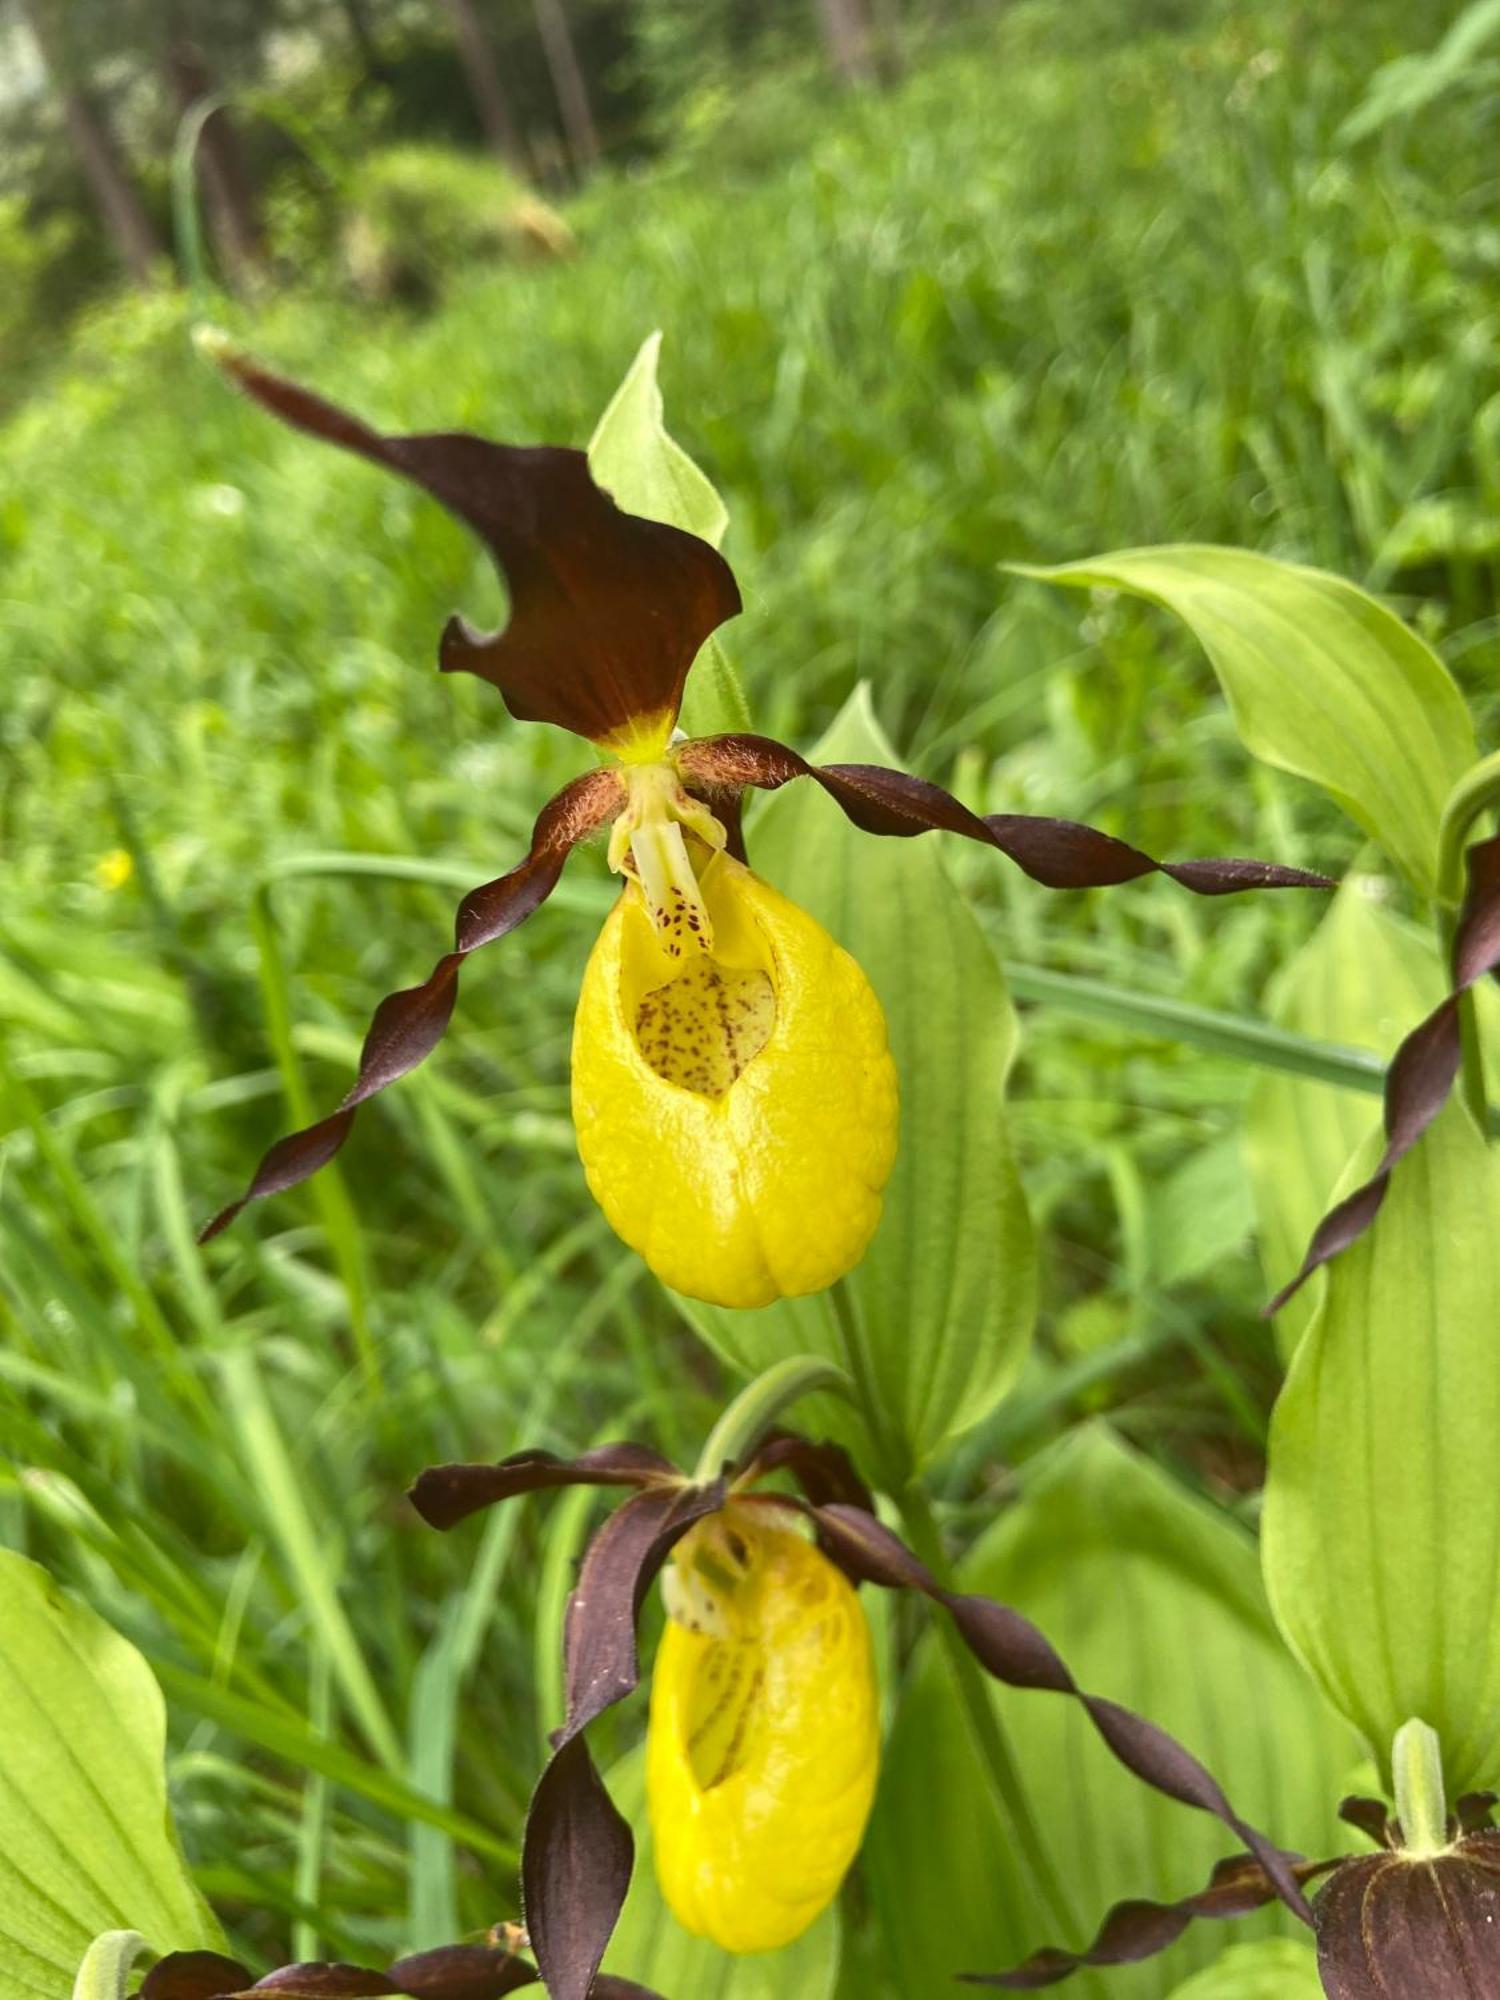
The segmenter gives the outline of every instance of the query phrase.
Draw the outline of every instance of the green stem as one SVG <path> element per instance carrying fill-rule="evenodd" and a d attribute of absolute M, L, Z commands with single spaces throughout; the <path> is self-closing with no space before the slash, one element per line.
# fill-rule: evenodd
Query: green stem
<path fill-rule="evenodd" d="M 853 1386 L 844 1370 L 826 1359 L 796 1355 L 772 1366 L 747 1385 L 724 1411 L 706 1441 L 694 1473 L 695 1484 L 707 1484 L 728 1467 L 741 1465 L 783 1411 L 808 1393 L 828 1389 L 852 1398 Z"/>
<path fill-rule="evenodd" d="M 935 1626 L 957 1688 L 974 1747 L 988 1777 L 992 1803 L 1001 1822 L 1004 1847 L 1023 1857 L 1032 1877 L 1039 1907 L 1063 1937 L 1073 1933 L 1076 1923 L 1063 1885 L 1048 1852 L 985 1677 L 949 1616 L 940 1613 Z M 951 1569 L 927 1495 L 915 1479 L 903 1489 L 899 1505 L 906 1536 L 913 1549 L 942 1587 L 953 1588 Z"/>

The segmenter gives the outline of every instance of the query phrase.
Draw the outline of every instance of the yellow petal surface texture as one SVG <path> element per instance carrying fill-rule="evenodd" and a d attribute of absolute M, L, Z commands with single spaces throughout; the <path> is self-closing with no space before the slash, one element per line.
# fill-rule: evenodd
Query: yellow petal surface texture
<path fill-rule="evenodd" d="M 595 946 L 584 977 L 573 1038 L 573 1116 L 589 1185 L 617 1233 L 675 1290 L 718 1305 L 752 1307 L 825 1288 L 857 1263 L 875 1229 L 897 1142 L 897 1085 L 880 1004 L 860 967 L 812 918 L 726 854 L 714 854 L 701 867 L 701 893 L 711 925 L 712 949 L 671 956 L 634 880 L 628 881 Z"/>
<path fill-rule="evenodd" d="M 874 1796 L 879 1756 L 878 1713 L 869 1629 L 862 1606 L 846 1577 L 795 1526 L 778 1526 L 771 1510 L 732 1502 L 685 1537 L 664 1580 L 669 1616 L 654 1667 L 647 1747 L 647 1798 L 658 1879 L 663 1896 L 683 1927 L 737 1953 L 772 1950 L 799 1937 L 833 1899 L 858 1849 Z"/>

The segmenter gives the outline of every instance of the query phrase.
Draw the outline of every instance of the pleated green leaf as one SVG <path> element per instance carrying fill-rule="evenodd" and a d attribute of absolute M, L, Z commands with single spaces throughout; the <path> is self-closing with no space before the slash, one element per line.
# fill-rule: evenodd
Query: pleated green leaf
<path fill-rule="evenodd" d="M 1364 1734 L 1385 1769 L 1395 1729 L 1414 1715 L 1431 1724 L 1442 1740 L 1450 1796 L 1500 1780 L 1500 1662 L 1496 1584 L 1500 1569 L 1500 1480 L 1495 1477 L 1500 1420 L 1500 1260 L 1500 1160 L 1455 1103 L 1396 1171 L 1376 1225 L 1328 1268 L 1324 1298 L 1296 1354 L 1272 1422 L 1262 1550 L 1271 1599 L 1284 1634 L 1332 1701 Z"/>
<path fill-rule="evenodd" d="M 1176 1733 L 1218 1776 L 1241 1813 L 1285 1844 L 1309 1853 L 1341 1850 L 1335 1815 L 1358 1745 L 1288 1655 L 1269 1616 L 1251 1537 L 1101 1428 L 1084 1428 L 1030 1469 L 1021 1501 L 993 1524 L 962 1566 L 963 1584 L 1013 1604 L 1046 1631 L 1082 1686 L 1126 1703 Z M 943 1660 L 930 1635 L 922 1639 L 899 1707 L 865 1855 L 896 1987 L 905 2000 L 944 2000 L 956 1971 L 1003 1969 L 1047 1942 L 1080 1949 L 1115 1901 L 1136 1895 L 1173 1899 L 1199 1890 L 1233 1841 L 1215 1821 L 1147 1790 L 1108 1755 L 1074 1705 L 1041 1693 L 993 1692 L 1050 1855 L 1074 1909 L 1071 1936 L 1050 1935 L 1023 1868 L 1009 1849 L 973 1756 Z M 1160 1959 L 1139 1967 L 1076 1975 L 1065 1990 L 1085 2000 L 1156 2000 L 1224 1949 L 1223 1929 L 1200 1924 Z M 1273 1912 L 1244 1920 L 1243 1935 L 1260 1937 L 1290 1924 Z"/>
<path fill-rule="evenodd" d="M 649 1828 L 645 1810 L 644 1753 L 638 1748 L 610 1770 L 609 1787 L 617 1805 L 632 1825 L 636 1840 L 635 1870 L 625 1909 L 604 1962 L 604 1969 L 679 2000 L 831 2000 L 839 1980 L 840 1931 L 837 1907 L 830 1908 L 801 1939 L 777 1951 L 736 1956 L 686 1932 L 667 1908 L 656 1885 Z"/>
<path fill-rule="evenodd" d="M 169 1821 L 164 1773 L 165 1715 L 160 1691 L 140 1654 L 32 1562 L 0 1550 L 0 1969 L 5 2000 L 68 2000 L 86 1953 L 103 1932 L 139 1931 L 154 1951 L 220 1946 L 222 1936 L 190 1880 Z"/>
<path fill-rule="evenodd" d="M 1262 1942 L 1232 1946 L 1210 1965 L 1171 1991 L 1170 2000 L 1323 2000 L 1323 1988 L 1318 1972 L 1314 1945 L 1287 1939 L 1271 1939 Z"/>
<path fill-rule="evenodd" d="M 1389 1059 L 1403 1037 L 1442 998 L 1443 982 L 1435 944 L 1378 905 L 1360 878 L 1350 878 L 1311 938 L 1287 968 L 1272 997 L 1271 1014 L 1276 1024 L 1317 1040 L 1367 1049 Z M 1246 1111 L 1245 1143 L 1268 1287 L 1278 1289 L 1296 1270 L 1352 1154 L 1379 1125 L 1380 1103 L 1370 1095 L 1276 1072 L 1261 1071 L 1252 1087 Z M 1290 1355 L 1310 1321 L 1320 1293 L 1316 1282 L 1303 1288 L 1277 1316 L 1276 1331 L 1284 1355 Z"/>
<path fill-rule="evenodd" d="M 1241 740 L 1261 760 L 1321 785 L 1379 844 L 1417 889 L 1429 896 L 1435 889 L 1439 822 L 1448 793 L 1477 756 L 1472 724 L 1459 690 L 1438 655 L 1381 603 L 1339 576 L 1238 549 L 1186 544 L 1127 550 L 1052 568 L 1022 568 L 1019 573 L 1074 587 L 1113 587 L 1158 604 L 1182 618 L 1202 644 L 1224 689 Z"/>
<path fill-rule="evenodd" d="M 663 335 L 658 330 L 647 337 L 597 426 L 587 452 L 593 477 L 626 511 L 678 527 L 719 548 L 730 522 L 726 506 L 709 479 L 667 430 L 657 372 Z M 717 634 L 707 640 L 691 673 L 684 702 L 683 726 L 691 736 L 750 727 L 750 716 L 738 679 Z"/>
<path fill-rule="evenodd" d="M 879 839 L 851 827 L 830 799 L 810 785 L 793 785 L 769 800 L 750 825 L 751 865 L 825 925 L 862 965 L 883 1003 L 900 1081 L 901 1142 L 877 1235 L 848 1284 L 853 1324 L 843 1328 L 827 1295 L 743 1313 L 683 1303 L 689 1318 L 735 1366 L 752 1373 L 793 1352 L 826 1355 L 851 1367 L 884 1427 L 875 1444 L 882 1476 L 895 1481 L 993 1408 L 1015 1378 L 1029 1342 L 1035 1307 L 1035 1242 L 1008 1135 L 1005 1089 L 1018 1038 L 1015 1018 L 998 963 L 971 910 L 946 873 L 938 835 Z M 815 761 L 896 762 L 861 688 L 812 754 Z"/>

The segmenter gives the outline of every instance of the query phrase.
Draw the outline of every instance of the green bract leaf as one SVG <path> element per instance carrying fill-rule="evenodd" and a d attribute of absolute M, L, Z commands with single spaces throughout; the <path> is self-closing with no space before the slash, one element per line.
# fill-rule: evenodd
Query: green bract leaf
<path fill-rule="evenodd" d="M 1285 971 L 1271 1005 L 1275 1024 L 1321 1041 L 1371 1050 L 1389 1059 L 1405 1033 L 1435 1006 L 1445 989 L 1435 946 L 1424 936 L 1383 910 L 1355 877 L 1342 888 L 1318 929 Z M 1296 1270 L 1351 1156 L 1379 1125 L 1379 1101 L 1369 1095 L 1279 1073 L 1261 1072 L 1253 1085 L 1247 1108 L 1245 1139 L 1268 1285 L 1279 1289 Z M 1290 1355 L 1312 1317 L 1319 1293 L 1310 1286 L 1296 1295 L 1276 1317 L 1277 1336 L 1284 1355 Z"/>
<path fill-rule="evenodd" d="M 1437 832 L 1447 795 L 1477 755 L 1471 720 L 1458 689 L 1438 656 L 1382 604 L 1339 576 L 1242 550 L 1203 545 L 1173 545 L 1118 552 L 1049 569 L 1018 566 L 1018 573 L 1076 587 L 1113 587 L 1169 608 L 1192 628 L 1215 668 L 1245 747 L 1264 761 L 1321 785 L 1378 842 L 1419 890 L 1430 897 L 1436 886 Z"/>
<path fill-rule="evenodd" d="M 1314 1677 L 1386 1766 L 1393 1734 L 1410 1717 L 1419 1716 L 1440 1734 L 1450 1797 L 1500 1779 L 1500 1647 L 1495 1646 L 1495 1579 L 1500 1561 L 1500 1484 L 1494 1472 L 1500 1428 L 1500 1370 L 1495 1366 L 1500 1313 L 1500 1164 L 1459 1105 L 1452 1105 L 1393 1176 L 1377 1225 L 1328 1268 L 1325 1294 L 1295 1357 L 1273 1419 L 1264 1522 L 1264 1561 L 1270 1595 L 1282 1629 Z"/>
<path fill-rule="evenodd" d="M 882 1477 L 898 1481 L 949 1438 L 991 1410 L 1016 1376 L 1029 1340 L 1035 1305 L 1035 1245 L 1011 1150 L 1004 1097 L 1018 1032 L 1002 974 L 976 919 L 946 873 L 938 836 L 886 841 L 855 830 L 826 796 L 808 786 L 789 786 L 759 810 L 748 835 L 752 866 L 824 924 L 861 964 L 883 1003 L 899 1078 L 901 1127 L 898 1157 L 872 1247 L 848 1281 L 853 1353 L 828 1295 L 739 1314 L 685 1303 L 689 1318 L 732 1363 L 750 1373 L 793 1353 L 825 1355 L 847 1366 L 887 1428 L 876 1442 Z M 814 753 L 816 761 L 896 762 L 861 688 Z"/>
<path fill-rule="evenodd" d="M 604 1969 L 661 1993 L 687 2000 L 808 2000 L 831 2000 L 837 1985 L 840 1956 L 840 1930 L 837 1906 L 831 1907 L 799 1941 L 778 1951 L 737 1956 L 685 1931 L 665 1905 L 656 1884 L 649 1828 L 645 1814 L 644 1755 L 638 1748 L 609 1772 L 609 1789 L 636 1834 L 635 1870 L 624 1910 L 604 1961 Z"/>
<path fill-rule="evenodd" d="M 79 1968 L 73 1987 L 72 2000 L 124 2000 L 126 1982 L 137 1959 L 146 1945 L 139 1932 L 128 1930 L 112 1930 L 97 1937 L 89 1947 Z"/>
<path fill-rule="evenodd" d="M 1081 1684 L 1150 1716 L 1204 1759 L 1245 1816 L 1290 1847 L 1321 1853 L 1336 1839 L 1334 1809 L 1357 1746 L 1286 1653 L 1268 1613 L 1251 1538 L 1100 1428 L 1084 1428 L 1031 1467 L 1021 1502 L 999 1518 L 962 1565 L 962 1584 L 1013 1604 L 1045 1629 Z M 1021 1863 L 1009 1854 L 932 1637 L 923 1638 L 897 1716 L 865 1856 L 898 1992 L 925 2000 L 948 1991 L 951 1972 L 1003 1970 L 1042 1944 L 1083 1947 L 1113 1901 L 1143 1896 L 1172 1899 L 1198 1891 L 1230 1844 L 1211 1819 L 1151 1793 L 1109 1757 L 1071 1706 L 1013 1692 L 994 1693 L 1049 1855 L 1074 1909 L 1071 1935 L 1056 1935 Z M 1154 2000 L 1224 1948 L 1223 1930 L 1200 1923 L 1163 1957 L 1138 1968 L 1076 1975 L 1062 1991 L 1092 2000 Z M 1262 1935 L 1283 1921 L 1271 1914 L 1243 1921 Z"/>
<path fill-rule="evenodd" d="M 1287 1939 L 1274 1939 L 1256 1943 L 1233 1946 L 1207 1967 L 1170 1992 L 1170 2000 L 1324 2000 L 1314 1946 Z"/>
<path fill-rule="evenodd" d="M 730 522 L 726 506 L 708 478 L 667 431 L 657 373 L 662 337 L 660 330 L 648 336 L 601 418 L 587 449 L 592 476 L 626 511 L 683 529 L 719 548 Z M 689 680 L 682 712 L 682 726 L 690 736 L 750 727 L 750 716 L 738 678 L 718 637 L 711 637 L 702 648 Z"/>
<path fill-rule="evenodd" d="M 86 1953 L 102 1932 L 139 1930 L 154 1951 L 220 1947 L 222 1936 L 190 1880 L 169 1823 L 164 1773 L 165 1719 L 161 1694 L 145 1662 L 131 1645 L 65 1592 L 36 1563 L 0 1550 L 0 1967 L 5 2000 L 67 2000 Z"/>

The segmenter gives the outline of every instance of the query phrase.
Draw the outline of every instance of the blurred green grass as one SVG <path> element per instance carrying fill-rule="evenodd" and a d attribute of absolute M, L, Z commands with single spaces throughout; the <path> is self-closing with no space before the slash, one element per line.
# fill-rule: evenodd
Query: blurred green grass
<path fill-rule="evenodd" d="M 288 1089 L 335 1101 L 378 995 L 423 975 L 444 944 L 457 888 L 510 866 L 540 802 L 588 753 L 510 722 L 488 688 L 437 679 L 433 642 L 449 608 L 497 617 L 500 590 L 461 532 L 421 498 L 268 425 L 189 355 L 190 301 L 164 294 L 92 314 L 0 436 L 0 579 L 7 643 L 0 725 L 0 1025 L 6 1138 L 0 1158 L 0 1531 L 73 1578 L 164 1671 L 179 1726 L 174 1781 L 201 1876 L 250 1952 L 345 1951 L 410 1948 L 514 1909 L 506 1862 L 541 1751 L 552 1624 L 580 1511 L 532 1509 L 447 1545 L 407 1518 L 400 1488 L 428 1460 L 634 1432 L 695 1453 L 716 1374 L 589 1206 L 567 1123 L 567 1042 L 577 977 L 609 889 L 594 857 L 523 935 L 473 964 L 446 1049 L 361 1121 L 342 1176 L 258 1212 L 201 1261 L 190 1237 L 286 1120 Z M 369 310 L 311 286 L 220 315 L 264 355 L 387 425 L 581 443 L 646 331 L 665 326 L 669 419 L 727 496 L 748 612 L 729 635 L 761 728 L 808 742 L 860 676 L 907 760 L 989 808 L 1086 816 L 1161 853 L 1257 852 L 1343 871 L 1356 851 L 1347 826 L 1243 757 L 1193 648 L 1157 617 L 1004 579 L 996 566 L 1166 539 L 1223 539 L 1325 564 L 1392 594 L 1439 643 L 1489 727 L 1500 705 L 1494 606 L 1500 512 L 1500 257 L 1482 97 L 1342 150 L 1334 139 L 1378 61 L 1438 32 L 1395 1 L 1161 9 L 1126 33 L 1116 9 L 1030 0 L 928 58 L 896 93 L 832 105 L 808 77 L 766 81 L 691 130 L 651 171 L 603 179 L 572 207 L 576 261 L 452 270 L 430 315 Z M 1044 1349 L 1022 1420 L 972 1441 L 952 1481 L 1102 1402 L 1137 1439 L 1222 1494 L 1252 1483 L 1275 1362 L 1256 1309 L 1245 1193 L 1225 1155 L 1248 1079 L 1216 1059 L 1031 1013 L 1017 1119 L 1051 1268 Z M 1052 898 L 969 854 L 952 860 L 1007 956 L 1248 1012 L 1313 915 L 1294 898 L 1205 907 L 1158 883 L 1094 898 Z M 468 1816 L 446 1830 L 412 1820 L 390 1786 L 410 1783 Z M 309 1731 L 340 1746 L 324 1799 Z M 1184 1208 L 1210 1219 L 1185 1245 Z"/>

